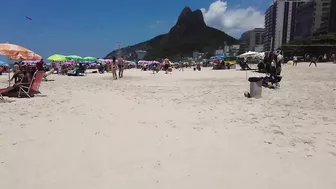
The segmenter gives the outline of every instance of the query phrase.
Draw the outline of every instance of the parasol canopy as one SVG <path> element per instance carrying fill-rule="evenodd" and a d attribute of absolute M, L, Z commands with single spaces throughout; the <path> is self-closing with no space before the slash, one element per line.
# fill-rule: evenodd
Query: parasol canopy
<path fill-rule="evenodd" d="M 98 59 L 94 57 L 85 57 L 81 60 L 86 61 L 96 61 Z"/>
<path fill-rule="evenodd" d="M 32 52 L 33 53 L 28 53 L 20 52 L 11 56 L 8 56 L 10 60 L 41 60 L 42 58 L 41 56 Z"/>
<path fill-rule="evenodd" d="M 0 46 L 0 55 L 8 56 L 12 56 L 18 53 L 33 53 L 32 51 L 28 49 L 21 46 L 7 43 L 1 43 Z"/>
<path fill-rule="evenodd" d="M 83 59 L 83 58 L 77 55 L 70 55 L 65 57 L 69 60 L 73 60 L 78 61 Z"/>
<path fill-rule="evenodd" d="M 258 54 L 258 52 L 255 52 L 249 51 L 247 52 L 242 54 L 238 56 L 239 58 L 252 57 Z"/>
<path fill-rule="evenodd" d="M 1 43 L 0 46 L 0 55 L 3 55 L 8 57 L 9 59 L 14 60 L 35 60 L 42 59 L 42 57 L 41 56 L 36 54 L 32 51 L 28 49 L 21 46 L 7 43 Z M 8 75 L 9 81 L 8 79 L 9 86 L 11 85 L 10 78 L 10 71 Z"/>
<path fill-rule="evenodd" d="M 67 60 L 65 56 L 59 54 L 55 54 L 53 55 L 47 58 L 49 59 L 46 60 L 53 62 L 59 62 L 66 61 Z"/>
<path fill-rule="evenodd" d="M 216 58 L 221 59 L 223 59 L 227 57 L 223 54 L 218 54 L 217 53 Z"/>
<path fill-rule="evenodd" d="M 8 57 L 9 59 L 14 60 L 39 60 L 43 58 L 39 55 L 28 49 L 18 45 L 6 43 L 1 43 L 0 46 L 0 55 L 3 55 Z"/>

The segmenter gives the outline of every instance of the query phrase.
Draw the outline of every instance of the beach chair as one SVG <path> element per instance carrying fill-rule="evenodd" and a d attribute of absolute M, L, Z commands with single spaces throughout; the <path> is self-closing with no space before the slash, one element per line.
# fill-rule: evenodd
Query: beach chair
<path fill-rule="evenodd" d="M 2 94 L 3 94 L 12 90 L 13 90 L 13 87 L 9 87 L 1 89 L 0 90 L 0 100 L 4 100 L 4 98 Z"/>
<path fill-rule="evenodd" d="M 35 72 L 31 82 L 28 87 L 23 84 L 25 83 L 20 83 L 19 86 L 19 90 L 18 97 L 21 97 L 21 93 L 22 93 L 26 94 L 30 99 L 31 97 L 31 95 L 38 94 L 42 93 L 39 90 L 40 85 L 43 79 L 44 73 L 43 71 L 38 71 L 36 72 Z"/>
<path fill-rule="evenodd" d="M 55 69 L 53 67 L 50 71 L 46 72 L 45 73 L 43 76 L 43 81 L 55 81 L 53 80 L 49 80 L 47 77 L 53 73 L 54 73 Z"/>

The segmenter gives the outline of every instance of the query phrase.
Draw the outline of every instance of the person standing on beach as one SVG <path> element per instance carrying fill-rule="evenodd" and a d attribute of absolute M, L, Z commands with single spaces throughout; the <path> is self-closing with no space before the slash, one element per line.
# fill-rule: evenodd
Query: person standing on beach
<path fill-rule="evenodd" d="M 155 74 L 155 72 L 158 73 L 158 65 L 154 60 L 152 66 L 153 74 Z"/>
<path fill-rule="evenodd" d="M 184 71 L 184 63 L 180 63 L 179 66 L 179 71 Z"/>
<path fill-rule="evenodd" d="M 293 66 L 297 66 L 297 60 L 298 62 L 297 56 L 294 55 L 293 60 Z"/>
<path fill-rule="evenodd" d="M 121 78 L 123 77 L 124 61 L 123 56 L 122 56 L 118 58 L 118 63 L 119 75 L 118 73 L 120 79 Z"/>
<path fill-rule="evenodd" d="M 165 74 L 168 74 L 169 68 L 170 67 L 170 63 L 168 58 L 165 58 L 164 61 L 164 66 Z"/>
<path fill-rule="evenodd" d="M 110 67 L 113 77 L 113 79 L 117 80 L 118 77 L 116 71 L 117 70 L 116 59 L 115 57 L 112 58 L 111 69 Z"/>

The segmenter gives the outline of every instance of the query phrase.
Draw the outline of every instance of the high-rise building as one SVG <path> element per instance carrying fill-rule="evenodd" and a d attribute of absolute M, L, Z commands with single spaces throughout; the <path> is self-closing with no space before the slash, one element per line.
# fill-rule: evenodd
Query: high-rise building
<path fill-rule="evenodd" d="M 330 14 L 329 25 L 330 27 L 329 32 L 333 32 L 336 33 L 336 1 L 334 0 L 332 2 L 331 0 Z"/>
<path fill-rule="evenodd" d="M 274 47 L 275 26 L 276 18 L 276 14 L 277 8 L 276 4 L 273 4 L 266 10 L 265 15 L 265 23 L 264 42 L 264 51 L 273 51 Z"/>
<path fill-rule="evenodd" d="M 297 8 L 295 19 L 294 36 L 294 40 L 299 40 L 307 38 L 312 36 L 313 34 L 314 23 L 315 17 L 314 19 L 315 10 L 315 6 L 316 4 L 314 0 L 312 0 L 308 2 L 303 4 Z"/>
<path fill-rule="evenodd" d="M 328 34 L 330 28 L 330 24 L 331 14 L 330 16 L 331 10 L 331 2 L 336 0 L 315 0 L 315 6 L 314 25 L 313 27 L 314 35 Z"/>
<path fill-rule="evenodd" d="M 321 35 L 326 34 L 332 32 L 336 32 L 336 0 L 311 0 L 301 5 L 298 9 L 296 13 L 295 28 L 295 35 L 294 39 L 297 40 L 303 39 L 309 37 L 313 35 Z"/>
<path fill-rule="evenodd" d="M 243 53 L 249 51 L 255 51 L 255 48 L 258 46 L 263 45 L 264 41 L 264 35 L 265 29 L 263 28 L 256 28 L 254 29 L 243 33 L 241 37 L 240 52 Z"/>
<path fill-rule="evenodd" d="M 287 43 L 294 39 L 295 18 L 297 9 L 303 3 L 309 0 L 276 0 L 267 10 L 265 14 L 265 39 L 266 41 L 265 46 L 265 50 L 275 51 L 283 44 Z"/>

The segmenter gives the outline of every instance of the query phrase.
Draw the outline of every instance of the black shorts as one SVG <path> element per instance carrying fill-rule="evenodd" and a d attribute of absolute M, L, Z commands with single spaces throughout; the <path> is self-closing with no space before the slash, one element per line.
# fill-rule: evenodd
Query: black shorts
<path fill-rule="evenodd" d="M 119 70 L 121 70 L 123 67 L 123 65 L 118 65 Z"/>

